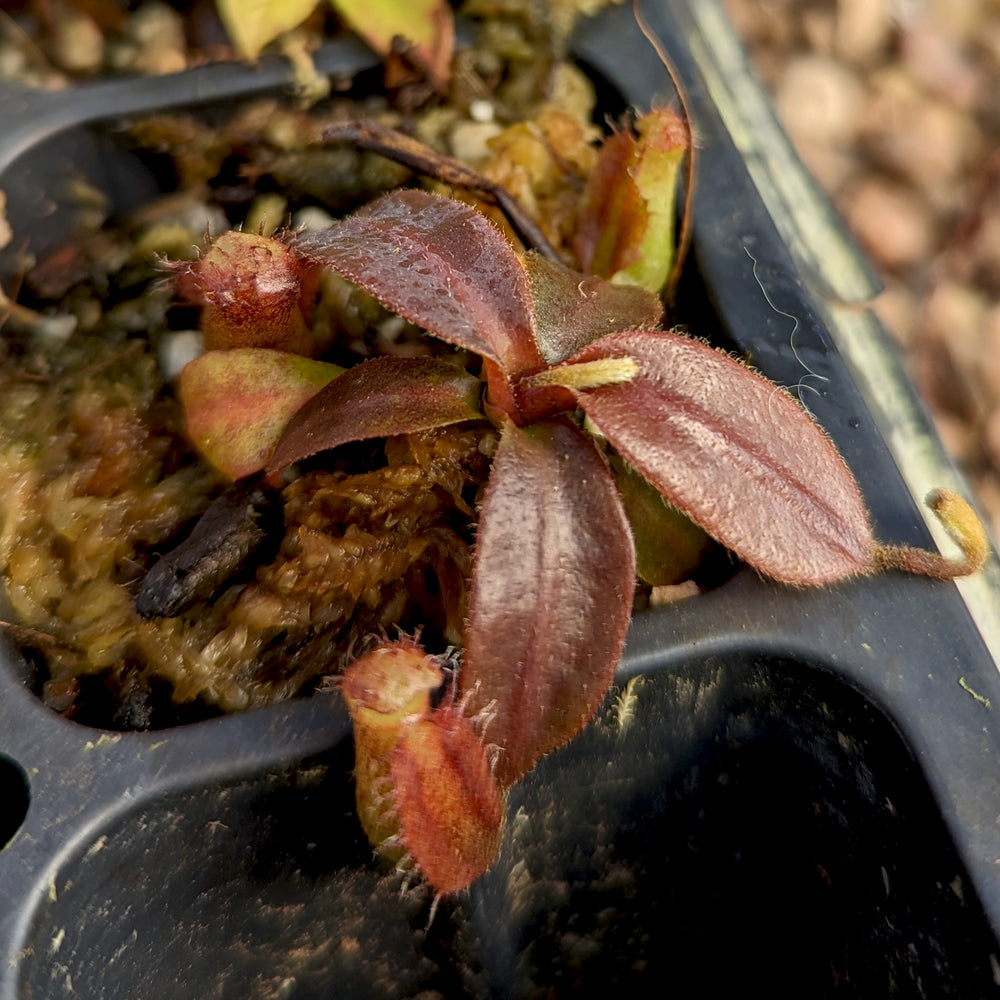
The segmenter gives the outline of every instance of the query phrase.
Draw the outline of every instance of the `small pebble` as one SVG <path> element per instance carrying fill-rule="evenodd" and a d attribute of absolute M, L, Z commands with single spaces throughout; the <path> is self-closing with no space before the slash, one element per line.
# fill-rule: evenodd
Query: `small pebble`
<path fill-rule="evenodd" d="M 1000 291 L 1000 194 L 996 193 L 987 201 L 984 213 L 973 236 L 970 249 L 970 255 L 972 267 L 979 280 L 987 290 L 991 291 L 995 299 Z"/>
<path fill-rule="evenodd" d="M 811 52 L 832 55 L 835 43 L 836 33 L 836 27 L 834 10 L 823 7 L 804 6 L 801 15 L 801 28 L 807 44 Z"/>
<path fill-rule="evenodd" d="M 933 415 L 933 422 L 943 445 L 954 460 L 961 464 L 967 464 L 979 450 L 980 446 L 967 421 L 944 411 L 935 411 Z"/>
<path fill-rule="evenodd" d="M 1000 304 L 994 303 L 987 316 L 984 326 L 981 375 L 985 386 L 991 397 L 995 399 L 1000 399 Z"/>
<path fill-rule="evenodd" d="M 695 581 L 688 580 L 678 584 L 664 585 L 652 588 L 649 601 L 651 607 L 658 607 L 673 603 L 700 594 L 700 589 Z"/>
<path fill-rule="evenodd" d="M 995 469 L 1000 470 L 1000 407 L 996 407 L 992 412 L 986 422 L 984 432 L 984 440 L 986 455 L 991 464 Z"/>
<path fill-rule="evenodd" d="M 160 75 L 182 71 L 187 65 L 187 46 L 184 29 L 184 20 L 176 11 L 164 4 L 154 0 L 139 7 L 126 21 L 127 38 L 137 45 L 131 67 L 135 71 L 153 75 Z"/>
<path fill-rule="evenodd" d="M 875 314 L 898 344 L 905 348 L 912 344 L 921 318 L 920 307 L 914 294 L 905 283 L 890 278 L 886 282 L 886 287 L 871 305 Z"/>
<path fill-rule="evenodd" d="M 104 58 L 104 36 L 95 22 L 82 11 L 70 8 L 60 9 L 54 28 L 52 47 L 53 57 L 66 72 L 77 74 L 89 74 L 97 72 L 102 65 Z"/>
<path fill-rule="evenodd" d="M 979 291 L 965 282 L 946 278 L 938 281 L 924 309 L 924 326 L 925 334 L 946 346 L 955 363 L 971 381 L 979 367 L 984 346 L 984 339 L 990 304 Z"/>
<path fill-rule="evenodd" d="M 922 195 L 941 211 L 951 212 L 962 206 L 960 197 L 968 194 L 961 182 L 962 174 L 982 156 L 979 131 L 969 115 L 945 102 L 911 92 L 888 97 L 882 104 L 880 115 L 873 111 L 866 125 L 868 136 L 866 146 L 875 156 L 879 166 L 899 174 L 921 189 Z"/>
<path fill-rule="evenodd" d="M 787 128 L 798 138 L 807 138 L 833 146 L 855 141 L 865 95 L 864 87 L 852 71 L 831 57 L 808 54 L 791 59 L 785 69 L 779 84 L 776 99 L 777 110 Z"/>
<path fill-rule="evenodd" d="M 980 92 L 981 85 L 974 67 L 964 48 L 933 24 L 924 22 L 904 35 L 903 52 L 907 69 L 929 92 L 941 96 L 957 106 L 967 108 L 973 106 Z"/>
<path fill-rule="evenodd" d="M 452 156 L 475 165 L 483 162 L 490 157 L 489 141 L 497 136 L 503 129 L 497 122 L 479 122 L 466 120 L 457 122 L 452 128 L 449 135 L 449 145 Z"/>
<path fill-rule="evenodd" d="M 474 122 L 483 123 L 493 122 L 495 118 L 495 107 L 492 101 L 484 99 L 477 99 L 470 102 L 469 107 L 469 116 Z"/>
<path fill-rule="evenodd" d="M 917 195 L 888 179 L 869 177 L 860 181 L 843 199 L 843 206 L 849 226 L 877 263 L 890 271 L 899 271 L 925 263 L 936 249 L 936 235 L 933 220 L 924 203 Z"/>
<path fill-rule="evenodd" d="M 160 221 L 172 221 L 189 229 L 199 234 L 199 238 L 203 238 L 206 233 L 214 238 L 229 229 L 230 225 L 224 211 L 217 206 L 197 202 L 183 207 L 173 216 L 172 220 L 165 219 Z"/>
<path fill-rule="evenodd" d="M 11 241 L 13 234 L 8 220 L 6 214 L 6 196 L 4 191 L 0 190 L 0 249 L 8 245 Z"/>
<path fill-rule="evenodd" d="M 861 66 L 868 66 L 878 61 L 888 50 L 893 36 L 896 4 L 889 0 L 838 0 L 837 5 L 834 48 L 838 56 L 847 62 Z"/>
<path fill-rule="evenodd" d="M 287 198 L 276 192 L 259 194 L 254 200 L 250 207 L 243 227 L 246 232 L 255 233 L 269 237 L 273 235 L 276 230 L 283 225 L 286 219 L 288 207 Z"/>
<path fill-rule="evenodd" d="M 293 213 L 291 220 L 291 228 L 298 230 L 300 229 L 308 232 L 324 230 L 336 221 L 331 214 L 316 206 L 306 206 Z"/>
<path fill-rule="evenodd" d="M 159 346 L 158 361 L 164 380 L 171 381 L 177 377 L 186 364 L 198 357 L 204 352 L 204 341 L 201 332 L 196 330 L 172 332 L 164 336 Z"/>
<path fill-rule="evenodd" d="M 16 81 L 20 82 L 29 74 L 27 58 L 23 50 L 4 40 L 0 40 L 0 79 Z"/>
<path fill-rule="evenodd" d="M 63 313 L 57 314 L 46 314 L 41 317 L 41 321 L 33 328 L 32 333 L 37 349 L 46 354 L 57 352 L 59 348 L 67 342 L 77 326 L 77 320 L 75 316 Z"/>
<path fill-rule="evenodd" d="M 149 0 L 137 8 L 126 21 L 126 36 L 144 48 L 156 46 L 182 51 L 186 46 L 183 17 L 168 5 L 157 0 Z"/>
<path fill-rule="evenodd" d="M 995 465 L 988 470 L 982 472 L 973 478 L 973 485 L 979 505 L 987 519 L 989 528 L 994 538 L 1000 538 L 1000 479 L 997 475 L 1000 467 Z"/>

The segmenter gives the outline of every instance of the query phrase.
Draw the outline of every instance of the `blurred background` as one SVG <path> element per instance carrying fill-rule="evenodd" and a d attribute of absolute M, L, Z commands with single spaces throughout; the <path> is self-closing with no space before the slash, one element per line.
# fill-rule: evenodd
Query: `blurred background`
<path fill-rule="evenodd" d="M 900 345 L 914 381 L 930 409 L 944 441 L 969 480 L 996 536 L 1000 534 L 1000 0 L 721 0 L 802 159 L 828 191 L 854 235 L 882 273 L 886 287 L 873 307 Z"/>

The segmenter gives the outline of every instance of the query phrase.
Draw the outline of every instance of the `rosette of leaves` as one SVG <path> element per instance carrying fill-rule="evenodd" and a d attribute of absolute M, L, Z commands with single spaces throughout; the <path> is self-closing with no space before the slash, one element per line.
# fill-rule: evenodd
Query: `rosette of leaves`
<path fill-rule="evenodd" d="M 595 714 L 614 677 L 630 617 L 636 572 L 634 543 L 609 456 L 761 574 L 792 585 L 823 585 L 890 566 L 945 578 L 972 571 L 986 553 L 982 528 L 963 500 L 939 491 L 929 500 L 964 549 L 960 559 L 877 543 L 855 480 L 829 439 L 792 397 L 736 359 L 692 337 L 657 328 L 663 308 L 653 293 L 581 274 L 530 253 L 519 256 L 486 218 L 466 204 L 417 190 L 392 192 L 324 231 L 303 235 L 293 246 L 304 267 L 329 267 L 429 334 L 482 360 L 479 377 L 443 358 L 388 357 L 367 361 L 333 378 L 286 421 L 263 468 L 273 478 L 297 462 L 353 442 L 474 421 L 492 421 L 500 438 L 479 515 L 464 650 L 457 684 L 443 707 L 396 717 L 378 794 L 359 787 L 359 800 L 382 802 L 410 854 L 440 890 L 459 891 L 489 865 L 498 847 L 502 796 L 544 754 L 575 736 Z M 440 858 L 441 831 L 464 830 L 453 866 Z M 487 764 L 486 742 L 495 746 L 495 759 Z"/>
<path fill-rule="evenodd" d="M 454 780 L 448 770 L 421 762 L 422 745 L 438 760 L 443 740 L 482 774 L 482 746 L 459 732 L 467 719 L 490 718 L 484 737 L 498 748 L 492 778 L 501 795 L 545 753 L 572 738 L 592 718 L 612 681 L 630 617 L 635 575 L 635 546 L 607 457 L 608 445 L 674 506 L 763 575 L 794 585 L 822 585 L 891 565 L 945 577 L 970 571 L 978 559 L 973 522 L 961 521 L 961 501 L 943 493 L 933 499 L 966 542 L 962 560 L 879 545 L 873 538 L 864 503 L 851 473 L 827 437 L 793 398 L 737 360 L 695 339 L 656 328 L 661 306 L 653 294 L 580 274 L 529 254 L 521 258 L 478 212 L 456 201 L 411 190 L 391 193 L 329 229 L 300 238 L 295 252 L 342 274 L 427 333 L 482 358 L 482 401 L 465 372 L 440 360 L 390 358 L 367 361 L 330 382 L 292 416 L 265 468 L 271 474 L 327 449 L 371 437 L 411 432 L 474 419 L 490 419 L 499 429 L 499 442 L 479 518 L 465 646 L 456 694 L 464 711 L 422 712 L 421 731 L 442 722 L 436 742 L 399 741 L 392 774 L 421 774 L 425 794 L 413 796 L 409 778 L 395 802 L 407 847 L 418 862 L 447 823 L 441 811 L 464 812 L 482 793 L 449 796 L 438 784 Z M 438 876 L 449 891 L 462 886 Z"/>

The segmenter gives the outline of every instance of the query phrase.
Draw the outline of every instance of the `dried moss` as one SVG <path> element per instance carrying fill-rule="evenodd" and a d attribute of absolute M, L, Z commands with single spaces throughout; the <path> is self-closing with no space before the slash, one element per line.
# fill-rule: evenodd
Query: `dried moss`
<path fill-rule="evenodd" d="M 34 665 L 38 692 L 52 708 L 80 721 L 112 727 L 157 727 L 273 702 L 308 690 L 319 676 L 337 671 L 367 637 L 385 630 L 422 628 L 429 646 L 460 645 L 466 605 L 477 495 L 486 480 L 496 435 L 489 427 L 448 429 L 343 450 L 334 460 L 321 459 L 283 491 L 284 528 L 277 556 L 177 617 L 143 620 L 133 601 L 147 567 L 182 538 L 224 485 L 188 446 L 171 384 L 159 367 L 168 338 L 192 325 L 193 313 L 173 306 L 151 255 L 168 243 L 184 252 L 204 240 L 206 219 L 240 225 L 260 193 L 280 199 L 291 218 L 304 209 L 339 213 L 406 179 L 397 168 L 370 154 L 311 146 L 331 119 L 368 113 L 409 127 L 455 153 L 460 125 L 481 124 L 469 109 L 472 102 L 491 102 L 495 119 L 485 170 L 514 188 L 569 260 L 575 198 L 591 163 L 593 93 L 580 74 L 559 60 L 555 27 L 529 32 L 519 7 L 491 18 L 477 47 L 464 52 L 450 103 L 433 101 L 414 113 L 403 94 L 399 111 L 384 96 L 354 104 L 340 96 L 308 113 L 261 100 L 220 125 L 181 112 L 134 124 L 126 140 L 170 157 L 181 189 L 110 228 L 94 214 L 90 227 L 47 254 L 24 275 L 28 307 L 56 315 L 60 337 L 45 339 L 46 327 L 5 328 L 0 350 L 0 574 L 19 642 Z M 377 354 L 412 354 L 441 349 L 332 275 L 324 281 L 314 321 L 331 359 L 346 365 Z M 539 75 L 528 89 L 513 84 L 527 51 Z"/>

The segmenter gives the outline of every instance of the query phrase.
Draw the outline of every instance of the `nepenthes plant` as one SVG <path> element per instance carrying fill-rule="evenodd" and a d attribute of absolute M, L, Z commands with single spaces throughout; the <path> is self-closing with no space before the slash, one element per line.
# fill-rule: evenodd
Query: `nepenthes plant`
<path fill-rule="evenodd" d="M 223 236 L 197 263 L 180 268 L 179 285 L 204 306 L 210 350 L 187 367 L 180 384 L 190 434 L 203 453 L 231 478 L 276 490 L 300 466 L 314 467 L 363 442 L 478 427 L 490 463 L 475 500 L 475 536 L 455 654 L 434 657 L 412 636 L 385 639 L 356 659 L 337 682 L 355 722 L 357 810 L 368 837 L 387 857 L 412 861 L 438 893 L 460 892 L 490 866 L 500 845 L 506 793 L 542 756 L 573 738 L 592 719 L 612 683 L 631 615 L 637 575 L 636 540 L 691 524 L 759 573 L 790 586 L 823 586 L 860 575 L 895 569 L 944 579 L 971 572 L 985 559 L 986 538 L 972 510 L 955 494 L 936 490 L 927 501 L 958 543 L 960 557 L 878 543 L 853 475 L 823 431 L 793 397 L 740 361 L 688 334 L 664 328 L 661 299 L 630 272 L 649 227 L 636 223 L 618 250 L 607 251 L 604 229 L 581 226 L 580 260 L 617 280 L 578 271 L 542 252 L 520 252 L 479 209 L 457 199 L 415 189 L 388 193 L 324 230 L 273 241 L 245 233 Z M 310 358 L 299 303 L 309 300 L 320 270 L 333 271 L 445 347 L 430 355 L 373 358 L 346 369 Z M 631 519 L 621 496 L 656 496 L 652 524 Z M 278 293 L 280 304 L 256 298 L 262 288 Z"/>
<path fill-rule="evenodd" d="M 416 106 L 380 89 L 375 62 L 353 89 L 311 108 L 255 99 L 100 126 L 100 154 L 157 182 L 98 218 L 90 191 L 78 227 L 53 238 L 27 231 L 4 177 L 16 245 L 3 255 L 5 291 L 19 299 L 0 340 L 0 564 L 9 632 L 26 654 L 4 660 L 0 778 L 14 811 L 0 827 L 0 878 L 11 904 L 0 928 L 12 990 L 49 996 L 55 979 L 96 995 L 155 980 L 171 997 L 203 993 L 206 982 L 235 995 L 590 995 L 613 983 L 707 983 L 778 975 L 789 993 L 822 993 L 829 982 L 972 982 L 965 994 L 987 990 L 995 941 L 976 904 L 995 915 L 997 672 L 962 604 L 990 575 L 953 585 L 903 576 L 901 566 L 948 575 L 977 562 L 975 525 L 946 493 L 931 498 L 964 541 L 966 565 L 882 542 L 926 545 L 916 507 L 877 428 L 907 413 L 876 378 L 879 340 L 857 313 L 827 315 L 781 211 L 763 203 L 744 162 L 765 163 L 776 134 L 751 130 L 755 153 L 731 145 L 672 15 L 654 22 L 686 75 L 702 139 L 694 247 L 674 299 L 658 290 L 670 280 L 676 151 L 648 160 L 650 134 L 687 131 L 666 115 L 622 117 L 670 88 L 620 4 L 569 49 L 592 99 L 553 107 L 570 66 L 533 58 L 515 104 L 502 56 L 524 51 L 461 41 L 454 91 Z M 495 185 L 484 190 L 369 154 L 387 125 L 461 159 Z M 896 454 L 914 490 L 954 481 L 940 465 L 915 470 Z M 854 474 L 847 473 L 794 397 L 811 381 L 820 391 L 804 398 Z M 778 901 L 778 923 L 742 919 L 765 892 Z M 720 942 L 741 961 L 712 973 Z M 16 176 L 50 155 L 44 145 Z"/>

